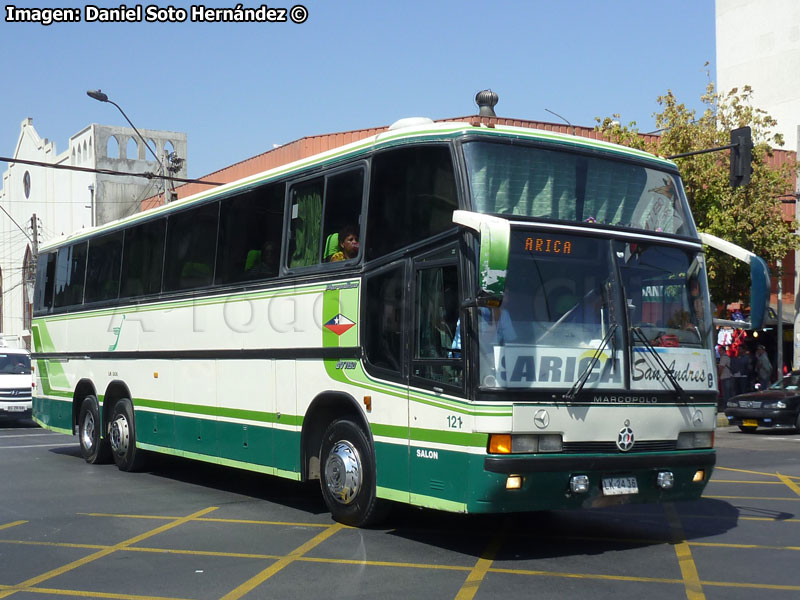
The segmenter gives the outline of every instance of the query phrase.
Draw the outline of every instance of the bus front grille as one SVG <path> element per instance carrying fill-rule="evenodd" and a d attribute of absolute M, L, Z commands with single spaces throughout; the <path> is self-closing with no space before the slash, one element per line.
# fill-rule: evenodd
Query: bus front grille
<path fill-rule="evenodd" d="M 614 441 L 603 441 L 601 442 L 591 441 L 585 442 L 564 442 L 563 447 L 563 453 L 587 454 L 592 453 L 622 453 Z M 655 440 L 653 441 L 636 441 L 633 446 L 626 454 L 642 452 L 660 452 L 675 451 L 677 448 L 677 440 Z"/>

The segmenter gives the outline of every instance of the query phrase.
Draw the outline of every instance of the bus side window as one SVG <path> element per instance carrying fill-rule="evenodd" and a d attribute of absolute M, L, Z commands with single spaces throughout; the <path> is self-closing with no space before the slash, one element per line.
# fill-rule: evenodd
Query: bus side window
<path fill-rule="evenodd" d="M 322 202 L 324 186 L 324 179 L 320 178 L 300 183 L 291 188 L 291 207 L 290 240 L 288 256 L 288 267 L 293 268 L 313 265 L 319 262 L 321 236 Z"/>
<path fill-rule="evenodd" d="M 118 298 L 123 236 L 122 230 L 104 236 L 91 239 L 89 247 L 85 295 L 84 301 L 87 303 Z"/>
<path fill-rule="evenodd" d="M 365 282 L 366 318 L 363 322 L 365 355 L 371 365 L 401 373 L 403 342 L 403 305 L 404 267 L 402 264 L 370 276 Z"/>
<path fill-rule="evenodd" d="M 39 254 L 37 265 L 34 302 L 34 310 L 37 312 L 49 312 L 52 308 L 53 302 L 56 256 L 55 252 Z"/>
<path fill-rule="evenodd" d="M 458 207 L 456 182 L 449 145 L 409 147 L 386 151 L 376 155 L 372 161 L 367 228 L 365 238 L 367 260 L 375 259 L 410 244 L 423 240 L 453 227 L 452 214 Z"/>
<path fill-rule="evenodd" d="M 415 376 L 429 379 L 442 384 L 461 386 L 463 379 L 463 365 L 457 351 L 456 335 L 459 324 L 460 298 L 458 288 L 457 269 L 455 265 L 448 265 L 417 270 L 415 307 L 417 312 L 415 321 L 416 331 L 412 371 Z"/>
<path fill-rule="evenodd" d="M 359 232 L 360 228 L 360 217 L 364 188 L 364 172 L 362 168 L 357 169 L 333 175 L 327 178 L 325 192 L 324 235 L 325 245 L 323 249 L 323 262 L 329 262 L 333 254 L 340 251 L 339 231 L 348 226 Z"/>
<path fill-rule="evenodd" d="M 278 275 L 279 267 L 284 207 L 285 183 L 262 186 L 250 191 L 221 201 L 219 239 L 215 281 L 216 285 L 271 278 Z"/>
<path fill-rule="evenodd" d="M 166 229 L 166 219 L 162 218 L 157 220 L 144 223 L 125 230 L 120 292 L 120 298 L 126 298 L 159 293 L 161 289 Z"/>
<path fill-rule="evenodd" d="M 167 228 L 167 247 L 164 271 L 163 291 L 173 291 L 191 289 L 212 285 L 214 271 L 218 222 L 219 203 L 215 202 L 174 214 L 169 217 Z"/>
<path fill-rule="evenodd" d="M 83 242 L 64 247 L 58 250 L 56 262 L 54 307 L 67 307 L 82 304 L 83 298 L 86 268 L 87 249 L 88 243 Z"/>

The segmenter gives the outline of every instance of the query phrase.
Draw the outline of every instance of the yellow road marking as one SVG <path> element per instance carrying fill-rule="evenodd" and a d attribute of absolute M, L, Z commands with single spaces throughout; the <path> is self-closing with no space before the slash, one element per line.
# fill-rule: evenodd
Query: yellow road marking
<path fill-rule="evenodd" d="M 192 600 L 187 598 L 162 597 L 158 596 L 143 596 L 139 595 L 96 592 L 84 590 L 68 590 L 33 587 L 24 590 L 26 592 L 53 595 L 83 598 L 100 598 L 116 600 Z M 0 585 L 0 591 L 7 586 Z"/>
<path fill-rule="evenodd" d="M 638 577 L 634 576 L 591 574 L 531 570 L 525 569 L 497 568 L 490 568 L 490 572 L 495 573 L 514 574 L 519 575 L 552 577 L 576 579 L 583 579 L 648 583 L 656 583 L 685 584 L 683 580 L 668 578 Z"/>
<path fill-rule="evenodd" d="M 738 544 L 714 542 L 688 542 L 690 546 L 695 546 L 715 548 L 749 549 L 781 550 L 782 551 L 800 551 L 800 546 L 773 546 L 750 544 Z"/>
<path fill-rule="evenodd" d="M 235 600 L 247 594 L 275 574 L 293 562 L 299 559 L 304 554 L 318 545 L 345 527 L 344 525 L 338 523 L 328 527 L 327 529 L 297 548 L 288 555 L 281 558 L 272 565 L 233 590 L 221 598 L 221 600 Z"/>
<path fill-rule="evenodd" d="M 0 598 L 5 598 L 18 591 L 26 591 L 37 584 L 104 557 L 118 550 L 125 549 L 129 546 L 183 524 L 217 509 L 217 507 L 208 507 L 185 517 L 178 518 L 153 530 L 138 535 L 134 537 L 98 551 L 85 557 L 29 579 L 21 583 L 11 587 L 0 593 Z"/>
<path fill-rule="evenodd" d="M 794 493 L 800 496 L 800 486 L 788 477 L 779 473 L 776 476 L 780 478 L 781 482 L 791 489 Z"/>
<path fill-rule="evenodd" d="M 273 525 L 303 527 L 326 528 L 331 526 L 325 523 L 295 522 L 269 521 L 260 520 L 238 519 L 214 518 L 205 517 L 196 519 L 193 521 L 202 522 L 211 522 L 241 524 Z M 117 518 L 140 519 L 167 520 L 172 520 L 178 518 L 174 516 L 133 515 L 127 514 L 100 513 L 76 513 L 84 516 Z"/>
<path fill-rule="evenodd" d="M 468 575 L 465 582 L 456 596 L 456 600 L 472 600 L 491 566 L 491 565 L 502 543 L 503 536 L 501 531 L 491 540 L 474 566 Z"/>
<path fill-rule="evenodd" d="M 687 597 L 688 600 L 706 600 L 702 587 L 689 545 L 686 541 L 680 518 L 673 504 L 668 502 L 664 507 L 674 539 L 674 547 L 679 564 Z"/>
<path fill-rule="evenodd" d="M 765 476 L 770 477 L 775 477 L 776 473 L 763 472 L 757 471 L 748 470 L 726 467 L 722 467 L 716 466 L 714 470 L 718 471 L 722 470 L 726 471 L 757 475 Z M 797 479 L 800 480 L 800 476 L 789 476 L 793 479 Z"/>
<path fill-rule="evenodd" d="M 0 530 L 8 529 L 9 528 L 23 524 L 29 522 L 24 520 L 20 520 L 18 521 L 12 522 L 5 524 L 0 525 Z"/>
<path fill-rule="evenodd" d="M 769 485 L 780 485 L 783 483 L 778 481 L 759 481 L 737 480 L 718 480 L 714 479 L 716 480 L 712 480 L 712 483 L 737 484 L 746 484 Z"/>
<path fill-rule="evenodd" d="M 743 496 L 708 495 L 710 496 L 703 495 L 703 498 L 712 499 L 725 499 L 748 500 L 758 500 L 781 501 L 789 501 L 793 502 L 800 501 L 800 498 L 784 497 L 765 497 Z"/>
<path fill-rule="evenodd" d="M 551 577 L 577 579 L 647 583 L 685 584 L 684 580 L 665 578 L 641 577 L 630 576 L 574 573 L 547 571 L 540 571 L 521 569 L 499 568 L 489 568 L 489 572 L 517 575 Z M 708 581 L 703 580 L 698 582 L 707 587 L 716 587 L 796 591 L 800 591 L 800 585 L 788 585 L 730 582 Z"/>

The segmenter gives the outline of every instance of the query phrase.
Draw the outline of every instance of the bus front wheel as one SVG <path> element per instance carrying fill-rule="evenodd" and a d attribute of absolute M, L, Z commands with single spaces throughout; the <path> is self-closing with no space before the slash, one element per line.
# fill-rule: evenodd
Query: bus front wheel
<path fill-rule="evenodd" d="M 320 453 L 320 482 L 323 497 L 334 519 L 347 525 L 358 527 L 364 527 L 374 523 L 379 518 L 378 501 L 376 493 L 376 475 L 374 458 L 369 441 L 362 429 L 350 420 L 340 419 L 332 423 L 327 429 L 323 437 Z"/>
<path fill-rule="evenodd" d="M 88 464 L 104 464 L 111 461 L 111 449 L 107 437 L 101 437 L 102 423 L 99 412 L 99 405 L 95 396 L 90 395 L 84 398 L 80 407 L 78 422 L 81 454 Z"/>
<path fill-rule="evenodd" d="M 123 398 L 116 402 L 113 409 L 109 435 L 113 459 L 120 470 L 129 472 L 139 470 L 143 464 L 144 452 L 136 447 L 135 427 L 133 405 L 129 399 Z"/>

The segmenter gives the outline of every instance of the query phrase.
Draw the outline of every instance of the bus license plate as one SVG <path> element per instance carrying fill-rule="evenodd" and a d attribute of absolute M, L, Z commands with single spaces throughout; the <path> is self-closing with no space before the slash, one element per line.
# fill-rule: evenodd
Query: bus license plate
<path fill-rule="evenodd" d="M 748 427 L 757 427 L 758 425 L 758 421 L 754 419 L 744 419 L 742 423 L 743 426 Z"/>
<path fill-rule="evenodd" d="M 10 405 L 6 407 L 6 410 L 10 412 L 22 412 L 26 410 L 26 407 L 21 405 Z"/>
<path fill-rule="evenodd" d="M 615 495 L 634 494 L 638 493 L 638 487 L 636 477 L 609 477 L 602 479 L 602 489 L 604 495 Z"/>

